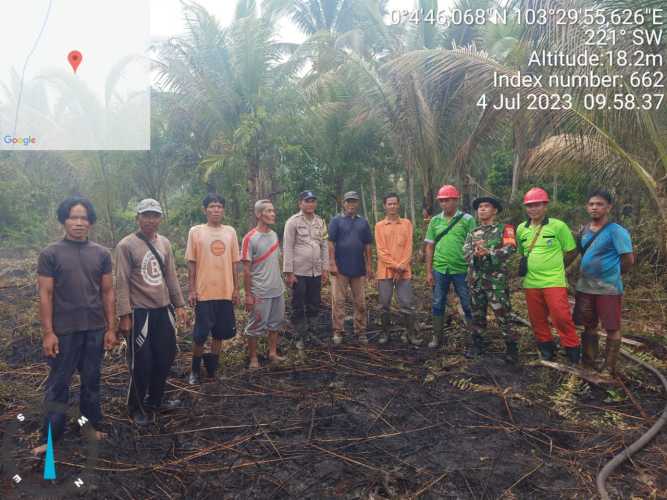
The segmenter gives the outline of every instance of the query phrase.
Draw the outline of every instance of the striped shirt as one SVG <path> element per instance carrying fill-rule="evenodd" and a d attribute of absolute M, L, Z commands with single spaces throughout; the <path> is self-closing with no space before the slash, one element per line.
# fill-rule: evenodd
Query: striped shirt
<path fill-rule="evenodd" d="M 242 243 L 241 260 L 251 263 L 252 293 L 255 297 L 264 298 L 270 298 L 277 297 L 283 294 L 284 288 L 280 267 L 280 244 L 277 234 L 273 230 L 263 233 L 254 228 L 244 236 Z"/>

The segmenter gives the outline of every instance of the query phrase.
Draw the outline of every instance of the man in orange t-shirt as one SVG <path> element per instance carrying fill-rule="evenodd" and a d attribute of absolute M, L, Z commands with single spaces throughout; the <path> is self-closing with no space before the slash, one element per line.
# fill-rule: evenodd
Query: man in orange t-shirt
<path fill-rule="evenodd" d="M 384 345 L 389 339 L 390 317 L 390 309 L 393 293 L 395 288 L 404 323 L 405 329 L 401 336 L 402 342 L 407 343 L 409 339 L 415 345 L 421 344 L 421 339 L 416 337 L 414 333 L 414 296 L 411 284 L 411 269 L 413 226 L 410 220 L 399 217 L 400 201 L 399 196 L 395 193 L 389 193 L 383 199 L 386 218 L 375 225 L 375 238 L 377 253 L 377 277 L 380 304 L 382 309 L 381 315 L 382 329 L 378 342 Z"/>
<path fill-rule="evenodd" d="M 189 384 L 194 385 L 200 383 L 200 366 L 203 358 L 209 377 L 214 377 L 219 363 L 219 355 L 223 341 L 234 337 L 236 333 L 234 306 L 239 303 L 239 276 L 237 263 L 241 262 L 237 234 L 233 227 L 222 224 L 225 202 L 223 197 L 217 194 L 208 194 L 203 201 L 203 210 L 208 223 L 192 227 L 189 232 L 185 257 L 188 262 L 189 291 L 189 303 L 195 310 L 195 326 L 193 332 L 193 346 L 192 369 L 189 379 Z M 204 346 L 210 332 L 212 336 L 211 353 L 203 354 Z"/>

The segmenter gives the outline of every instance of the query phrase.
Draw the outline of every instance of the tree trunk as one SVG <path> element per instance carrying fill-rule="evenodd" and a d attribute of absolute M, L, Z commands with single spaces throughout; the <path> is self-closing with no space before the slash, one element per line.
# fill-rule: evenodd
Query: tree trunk
<path fill-rule="evenodd" d="M 408 190 L 408 194 L 410 211 L 410 218 L 414 225 L 416 220 L 414 184 L 414 166 L 410 158 L 407 163 Z"/>
<path fill-rule="evenodd" d="M 365 217 L 369 219 L 369 214 L 367 208 L 365 193 L 363 183 L 361 186 L 361 195 L 362 209 Z"/>
<path fill-rule="evenodd" d="M 372 169 L 371 172 L 370 178 L 371 184 L 371 197 L 372 213 L 373 217 L 372 224 L 376 224 L 378 220 L 377 201 L 377 195 L 376 178 L 375 173 Z"/>
<path fill-rule="evenodd" d="M 554 171 L 553 178 L 553 201 L 554 203 L 558 203 L 558 175 L 556 171 Z"/>
<path fill-rule="evenodd" d="M 107 157 L 104 151 L 100 151 L 98 155 L 99 164 L 103 179 L 104 191 L 104 201 L 105 215 L 107 220 L 108 228 L 111 239 L 111 247 L 115 247 L 117 241 L 114 228 L 113 213 L 111 203 L 112 193 L 112 189 L 110 185 L 110 181 L 107 169 L 106 159 Z"/>
<path fill-rule="evenodd" d="M 660 218 L 661 223 L 658 227 L 658 236 L 662 252 L 660 256 L 663 260 L 667 258 L 667 176 L 666 176 L 656 182 L 656 195 Z M 667 277 L 663 276 L 665 280 L 665 286 L 667 286 Z"/>
<path fill-rule="evenodd" d="M 521 163 L 525 157 L 526 149 L 525 138 L 519 127 L 515 124 L 513 131 L 513 150 L 514 148 L 512 171 L 512 180 L 510 198 L 510 203 L 516 200 L 518 196 L 519 185 L 521 176 Z"/>
<path fill-rule="evenodd" d="M 260 183 L 259 174 L 260 168 L 258 155 L 256 149 L 254 149 L 249 156 L 248 160 L 247 177 L 248 212 L 247 216 L 248 228 L 249 229 L 255 226 L 256 220 L 254 213 L 254 204 L 259 198 L 259 181 Z"/>
<path fill-rule="evenodd" d="M 335 177 L 335 187 L 336 209 L 337 213 L 342 211 L 342 202 L 343 202 L 342 198 L 344 194 L 343 190 L 344 182 L 344 178 L 341 174 Z"/>
<path fill-rule="evenodd" d="M 422 170 L 422 193 L 423 199 L 422 204 L 422 208 L 427 208 L 429 211 L 429 213 L 433 213 L 433 202 L 434 198 L 433 181 L 432 170 L 428 167 L 424 167 Z"/>

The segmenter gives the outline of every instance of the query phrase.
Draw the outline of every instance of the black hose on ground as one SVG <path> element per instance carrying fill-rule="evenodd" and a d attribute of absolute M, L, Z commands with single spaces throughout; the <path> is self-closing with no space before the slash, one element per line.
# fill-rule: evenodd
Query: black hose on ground
<path fill-rule="evenodd" d="M 635 453 L 643 448 L 651 439 L 657 435 L 667 422 L 667 404 L 661 415 L 651 428 L 638 439 L 623 451 L 612 458 L 602 469 L 597 476 L 596 483 L 599 494 L 603 500 L 609 500 L 609 495 L 606 488 L 606 481 L 616 468 Z M 667 380 L 660 371 L 642 360 L 621 350 L 621 354 L 627 358 L 637 363 L 657 376 L 663 385 L 667 397 Z"/>

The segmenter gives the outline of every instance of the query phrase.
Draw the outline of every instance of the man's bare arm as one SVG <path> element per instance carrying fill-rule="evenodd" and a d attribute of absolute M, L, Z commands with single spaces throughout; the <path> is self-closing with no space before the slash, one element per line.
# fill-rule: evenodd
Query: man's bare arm
<path fill-rule="evenodd" d="M 188 261 L 188 276 L 189 292 L 188 301 L 191 307 L 195 306 L 197 301 L 196 282 L 196 262 L 192 261 Z"/>
<path fill-rule="evenodd" d="M 329 272 L 333 275 L 337 274 L 338 270 L 337 269 L 335 255 L 335 247 L 333 242 L 332 241 L 328 241 L 329 264 Z"/>
<path fill-rule="evenodd" d="M 54 284 L 54 280 L 52 277 L 40 276 L 38 278 L 39 300 L 39 306 L 40 320 L 44 334 L 51 333 L 55 333 L 53 327 L 53 304 Z"/>
<path fill-rule="evenodd" d="M 240 286 L 239 262 L 236 262 L 232 264 L 233 266 L 233 284 L 234 288 L 233 295 L 233 301 L 236 305 L 239 302 Z"/>
<path fill-rule="evenodd" d="M 46 356 L 51 357 L 55 357 L 59 352 L 59 342 L 57 337 L 53 328 L 53 304 L 54 280 L 52 277 L 38 276 L 39 304 L 40 321 L 43 329 L 43 351 Z"/>
<path fill-rule="evenodd" d="M 113 285 L 113 277 L 112 273 L 107 273 L 102 276 L 101 283 L 101 293 L 105 317 L 107 324 L 107 331 L 113 330 L 115 334 L 115 297 Z"/>
<path fill-rule="evenodd" d="M 628 272 L 634 265 L 635 261 L 635 258 L 634 253 L 630 253 L 626 254 L 622 254 L 621 257 L 621 272 L 624 273 Z"/>
<path fill-rule="evenodd" d="M 103 304 L 105 318 L 107 323 L 107 326 L 104 338 L 104 345 L 105 349 L 109 350 L 117 343 L 116 326 L 115 322 L 116 318 L 115 307 L 115 297 L 113 285 L 113 277 L 112 273 L 108 273 L 101 276 L 101 296 Z"/>
<path fill-rule="evenodd" d="M 432 272 L 432 265 L 434 248 L 434 244 L 429 242 L 426 242 L 425 250 L 426 264 L 426 269 L 429 274 Z"/>
<path fill-rule="evenodd" d="M 250 261 L 243 261 L 243 272 L 244 290 L 245 302 L 246 310 L 250 310 L 255 303 L 255 299 L 251 291 L 252 289 L 251 263 Z"/>
<path fill-rule="evenodd" d="M 570 251 L 565 254 L 564 261 L 565 267 L 568 267 L 571 263 L 575 261 L 578 256 L 578 251 L 579 250 L 575 249 Z"/>

